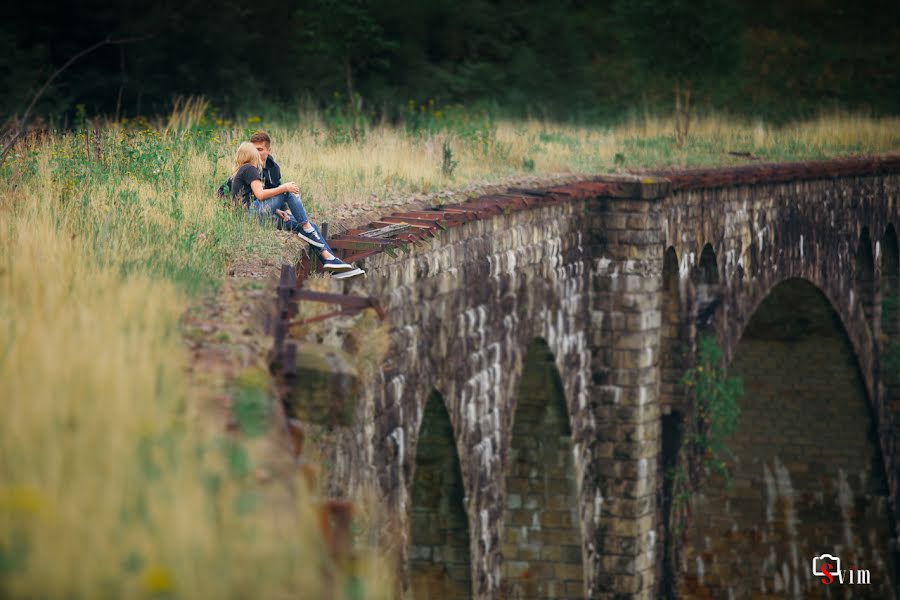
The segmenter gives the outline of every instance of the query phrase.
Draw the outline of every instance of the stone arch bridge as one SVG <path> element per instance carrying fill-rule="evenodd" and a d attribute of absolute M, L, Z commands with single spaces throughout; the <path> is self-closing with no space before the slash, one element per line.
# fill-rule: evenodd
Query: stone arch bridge
<path fill-rule="evenodd" d="M 349 292 L 377 297 L 390 323 L 390 352 L 377 380 L 364 390 L 353 429 L 355 471 L 368 473 L 400 518 L 405 591 L 414 598 L 497 598 L 818 597 L 825 588 L 811 572 L 811 558 L 825 552 L 844 557 L 844 568 L 866 569 L 872 583 L 854 588 L 854 595 L 884 598 L 896 595 L 900 478 L 896 437 L 900 416 L 900 261 L 896 228 L 900 227 L 900 157 L 602 177 L 543 190 L 517 190 L 453 206 L 393 217 L 427 232 L 441 226 L 440 236 L 403 254 L 366 253 L 367 279 L 347 284 Z M 681 382 L 695 360 L 702 335 L 715 339 L 730 373 L 744 381 L 739 430 L 731 439 L 731 482 L 707 474 L 690 497 L 676 492 L 677 473 L 702 474 L 690 443 L 702 408 Z M 352 240 L 357 230 L 334 240 Z"/>

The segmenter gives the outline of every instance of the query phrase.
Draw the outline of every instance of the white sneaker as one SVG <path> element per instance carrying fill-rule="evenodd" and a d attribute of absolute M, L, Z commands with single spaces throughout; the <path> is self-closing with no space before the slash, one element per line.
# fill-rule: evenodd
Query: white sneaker
<path fill-rule="evenodd" d="M 321 235 L 317 227 L 313 223 L 312 230 L 308 232 L 302 229 L 297 234 L 299 238 L 318 248 L 324 248 L 325 245 Z"/>
<path fill-rule="evenodd" d="M 360 268 L 351 269 L 353 270 L 334 273 L 330 276 L 334 279 L 342 279 L 351 278 L 360 275 L 364 275 L 365 271 Z"/>

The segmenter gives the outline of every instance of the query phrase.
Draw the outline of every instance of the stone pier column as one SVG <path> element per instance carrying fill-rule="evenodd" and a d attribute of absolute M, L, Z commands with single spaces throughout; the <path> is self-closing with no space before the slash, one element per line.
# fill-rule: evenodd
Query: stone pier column
<path fill-rule="evenodd" d="M 595 528 L 593 543 L 590 598 L 657 598 L 656 564 L 656 517 L 657 463 L 661 434 L 659 401 L 661 302 L 664 243 L 663 220 L 660 213 L 661 198 L 668 194 L 668 181 L 619 180 L 610 198 L 597 198 L 591 209 L 594 297 L 592 308 L 592 386 L 591 397 L 598 435 L 585 479 L 585 490 L 594 490 L 592 512 Z"/>

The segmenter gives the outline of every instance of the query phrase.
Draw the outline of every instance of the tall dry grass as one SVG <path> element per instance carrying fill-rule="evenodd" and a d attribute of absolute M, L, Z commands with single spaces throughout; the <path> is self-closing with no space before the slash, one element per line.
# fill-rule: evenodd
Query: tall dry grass
<path fill-rule="evenodd" d="M 195 101 L 159 125 L 109 124 L 97 141 L 85 131 L 50 136 L 19 146 L 0 179 L 0 595 L 15 597 L 135 597 L 159 595 L 188 598 L 271 597 L 323 597 L 328 580 L 310 510 L 309 492 L 288 476 L 275 485 L 258 482 L 253 469 L 259 457 L 240 439 L 223 437 L 190 390 L 183 374 L 188 361 L 179 339 L 178 318 L 196 299 L 214 291 L 229 261 L 242 253 L 273 254 L 272 235 L 214 199 L 212 191 L 228 174 L 236 143 L 248 135 L 244 127 L 209 125 L 206 106 Z M 315 219 L 337 220 L 350 209 L 417 192 L 442 190 L 529 173 L 600 173 L 624 168 L 732 163 L 731 150 L 775 160 L 829 157 L 850 152 L 877 153 L 900 149 L 900 119 L 835 115 L 778 128 L 719 117 L 698 119 L 686 148 L 675 149 L 669 119 L 648 119 L 607 127 L 580 127 L 532 121 L 516 122 L 443 114 L 429 107 L 415 127 L 382 124 L 351 131 L 321 114 L 304 115 L 296 124 L 243 124 L 270 129 L 285 178 L 299 182 Z M 375 559 L 358 562 L 358 582 L 373 594 L 390 586 L 381 580 L 392 570 Z"/>
<path fill-rule="evenodd" d="M 167 155 L 165 134 L 146 133 L 134 144 L 113 148 L 144 153 L 134 160 L 94 155 L 92 145 L 64 136 L 24 149 L 5 180 L 0 213 L 0 596 L 15 598 L 245 598 L 249 597 L 380 598 L 390 586 L 391 570 L 366 542 L 357 548 L 357 560 L 345 569 L 331 563 L 320 533 L 314 495 L 294 469 L 282 468 L 260 478 L 260 466 L 281 465 L 287 453 L 267 440 L 250 440 L 224 432 L 220 413 L 213 418 L 204 399 L 224 390 L 211 390 L 202 398 L 192 397 L 185 373 L 189 360 L 179 332 L 179 317 L 212 287 L 196 283 L 222 278 L 228 258 L 242 252 L 270 252 L 269 232 L 211 199 L 208 186 L 216 168 L 205 146 Z M 112 142 L 113 131 L 103 139 L 105 150 Z"/>
<path fill-rule="evenodd" d="M 371 205 L 373 194 L 381 199 L 423 192 L 434 192 L 472 184 L 491 183 L 508 176 L 549 173 L 597 174 L 620 169 L 734 164 L 740 160 L 728 152 L 747 152 L 763 160 L 821 159 L 853 153 L 880 153 L 900 150 L 900 117 L 876 118 L 836 114 L 778 127 L 760 121 L 742 120 L 713 115 L 696 120 L 685 148 L 675 148 L 671 118 L 636 119 L 613 126 L 574 126 L 535 121 L 512 122 L 483 120 L 470 124 L 439 126 L 427 135 L 385 125 L 371 127 L 355 141 L 334 144 L 327 125 L 318 114 L 301 119 L 298 126 L 287 127 L 276 125 L 269 127 L 276 140 L 274 151 L 285 174 L 298 182 L 315 210 L 325 219 L 339 215 L 342 207 Z M 450 176 L 441 168 L 445 142 L 457 164 Z"/>

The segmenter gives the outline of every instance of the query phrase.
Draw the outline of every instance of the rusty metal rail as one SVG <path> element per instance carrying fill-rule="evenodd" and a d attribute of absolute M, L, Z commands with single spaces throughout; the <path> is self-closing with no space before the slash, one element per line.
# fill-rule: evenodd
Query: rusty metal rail
<path fill-rule="evenodd" d="M 651 175 L 664 177 L 671 182 L 673 189 L 694 189 L 765 183 L 781 183 L 791 181 L 856 176 L 861 176 L 900 172 L 900 153 L 879 156 L 858 157 L 817 161 L 808 161 L 784 163 L 759 163 L 723 168 L 667 169 L 644 172 Z"/>
<path fill-rule="evenodd" d="M 288 400 L 288 391 L 298 383 L 297 360 L 297 344 L 289 340 L 289 331 L 292 326 L 311 322 L 339 314 L 350 315 L 371 307 L 383 318 L 384 312 L 375 300 L 369 297 L 364 297 L 308 291 L 299 288 L 310 271 L 310 259 L 303 254 L 296 267 L 288 264 L 282 265 L 276 296 L 275 319 L 270 324 L 273 341 L 269 356 L 270 371 L 276 381 L 279 392 L 277 416 L 284 430 L 289 446 L 289 451 L 300 469 L 311 466 L 299 463 L 304 449 L 305 434 L 301 422 L 293 417 Z M 353 552 L 350 530 L 354 509 L 353 502 L 342 498 L 329 498 L 316 503 L 320 531 L 333 564 L 340 568 L 345 567 Z M 300 300 L 338 304 L 342 307 L 339 311 L 303 320 L 296 320 Z M 314 483 L 315 473 L 308 469 L 304 473 L 310 485 Z"/>

